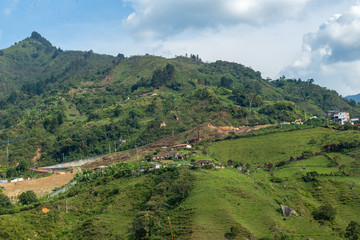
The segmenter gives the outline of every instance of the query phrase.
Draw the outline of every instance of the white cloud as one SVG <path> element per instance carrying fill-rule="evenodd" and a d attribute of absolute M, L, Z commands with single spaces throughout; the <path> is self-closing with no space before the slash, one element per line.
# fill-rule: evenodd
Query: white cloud
<path fill-rule="evenodd" d="M 301 56 L 291 65 L 285 68 L 282 73 L 289 77 L 314 78 L 317 83 L 324 85 L 337 90 L 343 94 L 356 93 L 360 92 L 360 12 L 360 5 L 353 6 L 347 11 L 342 14 L 336 14 L 320 26 L 317 32 L 305 34 L 303 38 L 303 51 Z"/>
<path fill-rule="evenodd" d="M 260 26 L 283 21 L 287 19 L 295 19 L 301 16 L 301 14 L 310 0 L 274 0 L 272 1 L 264 0 L 173 0 L 125 0 L 130 3 L 134 10 L 123 22 L 124 26 L 136 37 L 140 38 L 165 38 L 172 35 L 180 33 L 188 29 L 196 29 L 217 28 L 221 26 L 230 26 L 243 23 L 243 24 L 256 25 Z"/>
<path fill-rule="evenodd" d="M 18 4 L 19 0 L 9 0 L 5 2 L 5 6 L 3 10 L 3 14 L 6 16 L 12 15 L 11 14 Z"/>

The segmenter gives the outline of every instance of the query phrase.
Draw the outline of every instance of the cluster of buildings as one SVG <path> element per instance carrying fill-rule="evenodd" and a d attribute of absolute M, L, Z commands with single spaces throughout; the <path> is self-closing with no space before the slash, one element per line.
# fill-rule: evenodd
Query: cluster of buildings
<path fill-rule="evenodd" d="M 332 110 L 327 113 L 327 118 L 332 121 L 334 122 L 342 125 L 347 124 L 353 124 L 359 122 L 359 118 L 350 118 L 349 112 L 347 112 L 336 110 Z M 302 120 L 300 119 L 296 119 L 292 124 L 303 124 Z M 290 122 L 283 122 L 279 124 L 291 124 Z M 311 117 L 310 118 L 310 119 L 314 118 L 318 118 L 315 116 Z"/>
<path fill-rule="evenodd" d="M 356 118 L 350 119 L 350 116 L 348 112 L 342 112 L 338 110 L 332 110 L 328 112 L 328 115 L 329 119 L 335 122 L 343 125 L 348 123 L 352 124 L 359 121 L 359 118 Z"/>

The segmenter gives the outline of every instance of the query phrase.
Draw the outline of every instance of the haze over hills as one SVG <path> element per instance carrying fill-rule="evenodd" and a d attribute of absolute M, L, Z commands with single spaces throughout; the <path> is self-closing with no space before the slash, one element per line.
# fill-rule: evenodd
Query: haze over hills
<path fill-rule="evenodd" d="M 328 123 L 326 119 L 308 119 L 313 115 L 324 117 L 330 109 L 349 111 L 352 117 L 360 117 L 360 109 L 356 102 L 343 98 L 336 92 L 316 85 L 313 80 L 290 79 L 264 80 L 259 72 L 240 64 L 222 61 L 203 63 L 198 55 L 182 56 L 171 59 L 148 55 L 131 57 L 102 55 L 89 51 L 64 51 L 55 47 L 38 33 L 34 32 L 30 37 L 0 52 L 0 84 L 3 90 L 0 94 L 0 178 L 39 177 L 30 168 L 61 163 L 102 154 L 103 158 L 82 168 L 74 168 L 69 171 L 78 171 L 71 185 L 61 189 L 54 198 L 35 196 L 27 192 L 10 201 L 0 190 L 0 239 L 171 239 L 323 239 L 342 239 L 359 235 L 360 157 L 359 126 Z M 173 144 L 192 143 L 191 149 L 176 148 Z M 305 124 L 278 124 L 300 120 Z M 287 215 L 281 210 L 289 207 Z"/>
<path fill-rule="evenodd" d="M 360 99 L 360 94 L 358 94 L 354 95 L 346 96 L 347 99 L 352 99 L 357 103 L 359 103 Z"/>

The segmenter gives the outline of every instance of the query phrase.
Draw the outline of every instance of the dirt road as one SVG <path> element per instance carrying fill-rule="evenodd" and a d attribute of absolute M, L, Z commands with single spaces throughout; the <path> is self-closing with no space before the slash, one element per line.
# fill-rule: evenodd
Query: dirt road
<path fill-rule="evenodd" d="M 47 177 L 36 179 L 27 180 L 20 182 L 10 183 L 6 183 L 0 184 L 0 186 L 4 187 L 4 194 L 10 198 L 12 202 L 16 202 L 18 197 L 21 193 L 29 190 L 33 190 L 38 197 L 45 195 L 52 192 L 55 187 L 59 187 L 68 183 L 75 175 L 75 173 L 56 173 L 52 175 Z"/>

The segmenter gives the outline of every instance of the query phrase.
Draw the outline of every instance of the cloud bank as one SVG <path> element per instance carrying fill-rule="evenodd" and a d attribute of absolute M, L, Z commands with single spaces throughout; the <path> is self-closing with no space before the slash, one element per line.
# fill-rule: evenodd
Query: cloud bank
<path fill-rule="evenodd" d="M 263 0 L 172 0 L 126 0 L 126 2 L 131 5 L 134 10 L 122 23 L 135 37 L 140 38 L 152 39 L 157 38 L 165 38 L 182 32 L 188 29 L 196 29 L 217 28 L 223 26 L 229 26 L 239 24 L 246 24 L 259 26 L 283 21 L 287 19 L 294 19 L 299 17 L 304 10 L 310 0 L 275 0 L 273 1 Z"/>
<path fill-rule="evenodd" d="M 285 68 L 282 73 L 289 77 L 306 77 L 318 79 L 317 83 L 335 88 L 341 93 L 343 92 L 360 93 L 360 14 L 360 4 L 352 6 L 346 13 L 335 15 L 320 26 L 317 32 L 305 34 L 303 38 L 303 49 L 302 56 L 297 59 L 293 64 Z"/>

